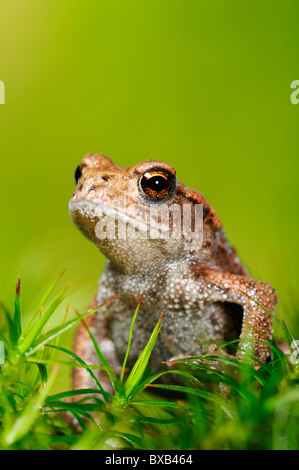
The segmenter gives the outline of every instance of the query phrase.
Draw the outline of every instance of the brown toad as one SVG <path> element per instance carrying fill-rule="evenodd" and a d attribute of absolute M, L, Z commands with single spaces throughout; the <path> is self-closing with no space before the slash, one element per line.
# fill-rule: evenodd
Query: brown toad
<path fill-rule="evenodd" d="M 238 343 L 237 357 L 242 358 L 248 351 L 261 361 L 265 363 L 270 354 L 269 346 L 253 340 L 270 342 L 272 330 L 272 317 L 255 302 L 261 304 L 272 314 L 277 303 L 277 295 L 269 284 L 251 279 L 225 237 L 221 223 L 214 211 L 200 193 L 177 182 L 175 170 L 170 165 L 160 161 L 148 160 L 131 167 L 118 167 L 106 156 L 98 154 L 87 154 L 76 171 L 75 178 L 77 185 L 69 205 L 71 217 L 76 226 L 97 245 L 108 259 L 92 306 L 99 305 L 116 294 L 121 295 L 88 318 L 89 326 L 111 366 L 117 366 L 122 360 L 126 351 L 132 317 L 141 294 L 144 293 L 140 309 L 134 326 L 133 339 L 129 357 L 129 365 L 134 362 L 146 344 L 161 313 L 163 317 L 162 327 L 151 357 L 151 363 L 155 371 L 161 369 L 161 362 L 181 354 L 194 356 L 206 353 L 208 343 L 248 338 Z M 89 337 L 84 328 L 80 327 L 75 338 L 75 352 L 88 363 L 97 363 L 97 357 Z M 74 375 L 74 388 L 82 388 L 91 386 L 88 374 L 82 369 L 76 369 Z M 104 388 L 110 391 L 110 384 L 104 372 L 99 372 L 99 378 Z M 202 220 L 197 211 L 198 207 L 202 209 Z"/>

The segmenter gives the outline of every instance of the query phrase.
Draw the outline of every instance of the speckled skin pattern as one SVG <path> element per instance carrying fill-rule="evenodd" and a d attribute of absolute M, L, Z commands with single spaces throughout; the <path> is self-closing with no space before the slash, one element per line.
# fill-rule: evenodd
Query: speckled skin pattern
<path fill-rule="evenodd" d="M 87 154 L 82 162 L 76 188 L 69 205 L 71 218 L 77 227 L 98 246 L 108 259 L 100 280 L 99 289 L 92 305 L 99 305 L 116 294 L 121 293 L 117 298 L 88 318 L 87 323 L 112 367 L 118 366 L 122 361 L 126 350 L 132 317 L 141 294 L 144 293 L 134 328 L 132 345 L 127 365 L 132 365 L 146 344 L 162 311 L 162 327 L 150 361 L 155 371 L 162 369 L 161 362 L 181 354 L 192 356 L 206 353 L 208 343 L 240 338 L 254 339 L 270 342 L 272 332 L 272 320 L 270 315 L 255 302 L 262 304 L 269 312 L 274 313 L 278 296 L 269 284 L 251 279 L 225 237 L 221 223 L 214 211 L 200 193 L 177 182 L 175 171 L 169 164 L 153 160 L 145 161 L 131 167 L 117 167 L 109 158 L 99 154 Z M 175 183 L 173 191 L 163 200 L 163 204 L 203 204 L 203 246 L 198 250 L 183 250 L 182 240 L 159 240 L 154 239 L 138 240 L 99 240 L 95 234 L 96 224 L 104 214 L 108 215 L 117 210 L 117 197 L 126 196 L 126 210 L 129 217 L 133 207 L 139 206 L 141 217 L 145 220 L 150 207 L 155 201 L 148 200 L 140 189 L 140 179 L 152 169 L 166 171 Z M 88 363 L 93 364 L 98 362 L 90 339 L 85 329 L 80 326 L 75 339 L 75 353 Z M 248 351 L 264 363 L 270 355 L 270 348 L 262 343 L 240 340 L 236 357 L 241 358 Z M 75 369 L 73 384 L 74 388 L 83 388 L 91 386 L 89 375 L 82 369 Z M 99 372 L 99 378 L 104 388 L 111 391 L 105 372 Z"/>

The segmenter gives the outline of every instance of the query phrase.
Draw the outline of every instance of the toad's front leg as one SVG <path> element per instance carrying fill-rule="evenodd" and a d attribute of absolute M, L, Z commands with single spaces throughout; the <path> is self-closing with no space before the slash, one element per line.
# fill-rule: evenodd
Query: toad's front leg
<path fill-rule="evenodd" d="M 239 275 L 224 273 L 208 269 L 204 269 L 204 278 L 198 279 L 198 283 L 201 283 L 201 291 L 203 282 L 207 293 L 209 302 L 228 302 L 241 305 L 243 309 L 243 318 L 239 344 L 237 353 L 237 357 L 241 359 L 247 355 L 253 356 L 264 364 L 271 354 L 271 350 L 267 343 L 271 342 L 273 321 L 270 314 L 273 314 L 278 301 L 278 297 L 271 285 Z"/>

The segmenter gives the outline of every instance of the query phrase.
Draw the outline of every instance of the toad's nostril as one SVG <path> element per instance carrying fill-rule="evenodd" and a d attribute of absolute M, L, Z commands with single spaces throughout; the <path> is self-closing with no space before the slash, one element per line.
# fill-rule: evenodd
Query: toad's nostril
<path fill-rule="evenodd" d="M 93 185 L 89 188 L 88 193 L 95 191 L 96 187 Z"/>

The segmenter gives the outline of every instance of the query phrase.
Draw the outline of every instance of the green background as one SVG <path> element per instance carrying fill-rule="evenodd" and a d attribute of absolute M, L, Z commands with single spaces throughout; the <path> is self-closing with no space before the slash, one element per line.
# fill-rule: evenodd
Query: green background
<path fill-rule="evenodd" d="M 0 146 L 1 164 L 0 205 L 1 215 L 0 264 L 0 298 L 11 308 L 13 303 L 14 285 L 20 273 L 22 277 L 24 311 L 30 312 L 47 288 L 63 268 L 69 268 L 63 280 L 72 282 L 67 298 L 58 315 L 59 322 L 68 301 L 83 312 L 96 290 L 99 275 L 104 265 L 104 257 L 73 225 L 68 214 L 68 202 L 74 189 L 73 172 L 85 153 L 92 152 L 106 153 L 119 165 L 131 165 L 149 158 L 165 160 L 176 168 L 179 180 L 203 193 L 223 221 L 227 236 L 255 277 L 272 283 L 280 297 L 279 316 L 283 316 L 298 339 L 299 329 L 296 286 L 298 281 L 298 192 L 299 107 L 290 103 L 291 82 L 299 78 L 298 1 L 127 0 L 106 2 L 98 0 L 0 0 L 0 78 L 6 85 L 6 104 L 0 106 Z"/>

